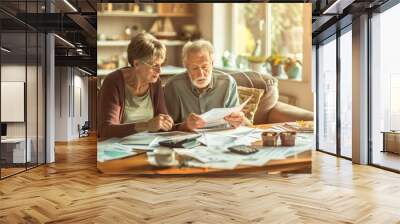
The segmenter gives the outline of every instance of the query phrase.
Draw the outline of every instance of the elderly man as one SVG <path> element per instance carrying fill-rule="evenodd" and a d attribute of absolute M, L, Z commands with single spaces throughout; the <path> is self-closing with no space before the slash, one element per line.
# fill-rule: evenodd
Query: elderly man
<path fill-rule="evenodd" d="M 213 71 L 213 47 L 211 43 L 205 40 L 199 40 L 186 43 L 182 51 L 183 64 L 186 68 L 187 72 L 172 77 L 165 86 L 165 97 L 167 104 L 168 111 L 174 121 L 178 126 L 177 130 L 188 131 L 192 131 L 195 129 L 204 127 L 207 123 L 198 115 L 208 111 L 214 108 L 230 108 L 238 105 L 239 101 L 236 82 L 231 76 L 219 72 Z M 244 122 L 244 116 L 242 112 L 237 112 L 223 118 L 231 125 L 237 127 Z"/>

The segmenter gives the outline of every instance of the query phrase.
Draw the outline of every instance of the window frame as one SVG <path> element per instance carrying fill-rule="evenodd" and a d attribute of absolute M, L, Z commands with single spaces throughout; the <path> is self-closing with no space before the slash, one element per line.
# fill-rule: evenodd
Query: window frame
<path fill-rule="evenodd" d="M 308 64 L 304 62 L 304 58 L 312 58 L 312 47 L 308 51 L 305 47 L 305 43 L 309 35 L 307 26 L 309 25 L 312 31 L 311 21 L 308 21 L 306 13 L 308 8 L 303 5 L 302 9 L 303 19 L 302 25 L 303 29 L 303 35 L 302 54 L 301 58 L 302 68 L 301 77 L 299 80 L 293 79 L 282 79 L 279 77 L 275 77 L 283 81 L 288 80 L 298 82 L 310 82 L 311 77 L 308 77 L 303 74 L 306 72 L 311 72 L 311 62 Z M 272 13 L 272 4 L 288 4 L 286 3 L 258 3 L 265 5 L 265 9 L 266 19 L 265 18 L 263 37 L 261 40 L 262 52 L 269 57 L 272 53 L 272 40 L 268 34 L 271 33 L 272 27 L 272 23 L 271 19 Z M 231 13 L 231 20 L 229 25 L 231 29 L 232 33 L 237 33 L 236 27 L 238 19 L 238 10 L 239 4 L 231 4 L 227 5 L 229 13 Z M 231 35 L 230 42 L 230 49 L 233 53 L 237 54 L 237 50 L 235 45 L 237 41 L 235 35 Z M 295 3 L 298 4 L 312 4 L 310 3 Z M 311 12 L 312 7 L 310 5 L 310 14 Z"/>
<path fill-rule="evenodd" d="M 372 94 L 373 94 L 372 82 L 373 74 L 373 63 L 372 59 L 373 55 L 373 51 L 372 46 L 373 46 L 372 21 L 375 15 L 381 14 L 399 4 L 399 0 L 388 0 L 388 1 L 376 8 L 372 10 L 367 11 L 368 17 L 368 29 L 367 33 L 368 45 L 368 67 L 367 71 L 368 79 L 368 165 L 396 173 L 400 173 L 400 170 L 381 165 L 373 162 L 373 129 L 372 125 L 373 121 L 373 115 L 372 110 L 373 104 L 372 100 L 373 100 Z"/>
<path fill-rule="evenodd" d="M 340 115 L 341 109 L 340 110 L 341 101 L 340 92 L 341 71 L 340 62 L 341 58 L 340 51 L 340 41 L 341 36 L 348 32 L 352 31 L 352 23 L 351 23 L 340 29 L 336 30 L 336 32 L 328 36 L 323 39 L 318 41 L 315 45 L 316 45 L 316 70 L 315 68 L 316 76 L 315 74 L 316 80 L 316 113 L 316 134 L 315 138 L 316 144 L 316 150 L 320 152 L 326 153 L 341 158 L 352 161 L 352 158 L 342 155 L 341 150 L 341 119 Z M 325 150 L 320 148 L 319 133 L 319 119 L 320 119 L 319 114 L 321 108 L 318 101 L 320 92 L 319 85 L 320 81 L 319 66 L 319 61 L 320 57 L 318 49 L 319 49 L 321 44 L 326 44 L 332 41 L 336 41 L 336 59 L 335 63 L 336 65 L 336 152 L 334 153 Z"/>

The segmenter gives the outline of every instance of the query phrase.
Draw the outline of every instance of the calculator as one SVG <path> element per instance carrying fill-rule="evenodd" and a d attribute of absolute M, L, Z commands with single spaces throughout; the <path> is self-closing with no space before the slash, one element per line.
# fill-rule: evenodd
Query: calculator
<path fill-rule="evenodd" d="M 234 146 L 228 147 L 228 150 L 234 153 L 245 155 L 252 154 L 258 152 L 258 149 L 248 146 L 244 145 L 236 145 L 238 146 Z"/>
<path fill-rule="evenodd" d="M 188 149 L 196 147 L 200 145 L 200 142 L 196 139 L 200 137 L 200 135 L 189 138 L 185 139 L 181 139 L 177 140 L 178 139 L 173 140 L 169 140 L 161 141 L 159 143 L 160 146 L 163 146 L 173 148 L 186 148 Z"/>

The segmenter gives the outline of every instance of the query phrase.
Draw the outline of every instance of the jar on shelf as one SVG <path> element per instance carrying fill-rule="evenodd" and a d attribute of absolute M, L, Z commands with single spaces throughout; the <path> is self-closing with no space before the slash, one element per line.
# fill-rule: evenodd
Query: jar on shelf
<path fill-rule="evenodd" d="M 129 3 L 128 8 L 130 12 L 132 12 L 136 13 L 140 11 L 140 6 L 136 3 Z"/>
<path fill-rule="evenodd" d="M 151 14 L 155 12 L 154 7 L 152 4 L 145 4 L 144 7 L 144 11 L 147 13 Z"/>
<path fill-rule="evenodd" d="M 105 3 L 101 4 L 101 11 L 104 12 L 109 12 L 113 11 L 113 4 L 111 3 Z"/>

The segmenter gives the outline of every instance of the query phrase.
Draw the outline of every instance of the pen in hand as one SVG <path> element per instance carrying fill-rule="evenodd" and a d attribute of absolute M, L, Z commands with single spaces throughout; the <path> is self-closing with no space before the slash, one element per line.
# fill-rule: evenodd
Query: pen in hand
<path fill-rule="evenodd" d="M 177 126 L 183 124 L 185 122 L 181 122 L 177 123 L 174 123 L 173 126 Z"/>

